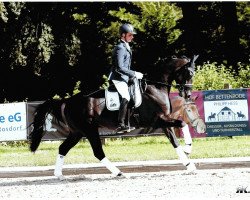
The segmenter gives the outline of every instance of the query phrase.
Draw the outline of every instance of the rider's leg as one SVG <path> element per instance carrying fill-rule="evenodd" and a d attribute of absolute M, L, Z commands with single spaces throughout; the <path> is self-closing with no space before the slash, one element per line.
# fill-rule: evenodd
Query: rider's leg
<path fill-rule="evenodd" d="M 117 130 L 117 133 L 121 133 L 125 132 L 130 131 L 130 129 L 129 127 L 125 125 L 125 121 L 127 112 L 128 104 L 130 100 L 130 96 L 128 86 L 126 82 L 121 81 L 113 80 L 113 84 L 114 83 L 116 88 L 118 92 L 122 98 L 119 111 L 118 118 L 118 124 L 119 126 Z"/>
<path fill-rule="evenodd" d="M 125 126 L 125 122 L 127 111 L 128 104 L 128 100 L 126 98 L 122 98 L 119 111 L 118 118 L 118 122 L 119 126 L 123 127 L 122 126 L 126 127 Z"/>

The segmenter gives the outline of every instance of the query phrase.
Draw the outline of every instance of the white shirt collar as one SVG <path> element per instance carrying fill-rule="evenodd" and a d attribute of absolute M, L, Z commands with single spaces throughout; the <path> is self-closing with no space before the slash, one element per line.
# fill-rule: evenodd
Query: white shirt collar
<path fill-rule="evenodd" d="M 130 52 L 131 50 L 131 49 L 128 42 L 127 42 L 122 39 L 120 40 L 123 41 L 125 43 L 126 47 Z"/>

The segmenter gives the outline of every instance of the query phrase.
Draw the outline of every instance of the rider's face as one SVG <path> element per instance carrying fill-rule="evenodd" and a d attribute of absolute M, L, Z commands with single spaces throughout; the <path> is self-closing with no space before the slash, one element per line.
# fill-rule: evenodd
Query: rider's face
<path fill-rule="evenodd" d="M 129 43 L 130 42 L 133 40 L 134 36 L 132 33 L 128 33 L 124 34 L 124 40 Z"/>

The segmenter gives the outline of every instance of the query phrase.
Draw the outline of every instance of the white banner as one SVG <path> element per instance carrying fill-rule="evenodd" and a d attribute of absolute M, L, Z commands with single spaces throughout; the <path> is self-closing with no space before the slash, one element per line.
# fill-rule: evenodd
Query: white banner
<path fill-rule="evenodd" d="M 245 100 L 231 100 L 211 101 L 204 101 L 205 118 L 205 122 L 220 122 L 239 121 L 248 121 L 248 104 L 247 99 L 243 99 Z"/>
<path fill-rule="evenodd" d="M 19 103 L 12 103 L 0 104 L 0 141 L 6 141 L 21 140 L 25 140 L 27 139 L 26 116 L 26 104 L 25 102 L 21 102 Z"/>

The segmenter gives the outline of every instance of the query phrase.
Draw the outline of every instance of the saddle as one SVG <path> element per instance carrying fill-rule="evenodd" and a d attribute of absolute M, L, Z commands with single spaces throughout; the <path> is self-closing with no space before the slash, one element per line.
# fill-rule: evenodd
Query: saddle
<path fill-rule="evenodd" d="M 106 106 L 108 110 L 113 111 L 119 110 L 120 106 L 120 99 L 119 94 L 115 87 L 115 86 L 112 85 L 105 90 L 105 98 Z M 135 78 L 132 80 L 132 84 L 129 85 L 129 91 L 132 102 L 134 107 L 136 108 L 140 106 L 142 102 L 142 93 L 139 81 Z"/>

